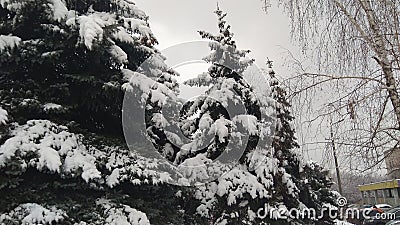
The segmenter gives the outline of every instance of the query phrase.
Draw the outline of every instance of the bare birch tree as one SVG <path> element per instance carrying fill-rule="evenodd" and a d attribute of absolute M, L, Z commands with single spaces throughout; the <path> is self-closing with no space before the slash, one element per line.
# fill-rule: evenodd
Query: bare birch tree
<path fill-rule="evenodd" d="M 311 57 L 311 61 L 315 63 L 315 69 L 306 69 L 300 61 L 293 61 L 297 66 L 298 75 L 289 79 L 292 94 L 303 108 L 301 113 L 313 111 L 317 113 L 315 117 L 307 119 L 307 123 L 314 123 L 318 121 L 319 126 L 326 123 L 322 121 L 334 118 L 341 123 L 336 124 L 335 142 L 341 146 L 343 159 L 349 160 L 349 164 L 354 166 L 351 161 L 355 155 L 358 159 L 361 155 L 369 165 L 365 169 L 371 168 L 384 160 L 383 151 L 392 149 L 399 145 L 400 137 L 399 133 L 400 125 L 400 101 L 398 88 L 400 64 L 399 20 L 400 4 L 398 0 L 279 0 L 279 4 L 283 7 L 290 17 L 292 38 L 301 45 L 303 52 Z M 315 129 L 316 125 L 307 125 Z M 311 97 L 318 100 L 312 102 Z M 268 1 L 262 0 L 268 5 Z"/>

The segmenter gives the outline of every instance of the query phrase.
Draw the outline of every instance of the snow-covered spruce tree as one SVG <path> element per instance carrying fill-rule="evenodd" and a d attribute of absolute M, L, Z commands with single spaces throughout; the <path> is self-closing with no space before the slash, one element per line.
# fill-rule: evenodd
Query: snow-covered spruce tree
<path fill-rule="evenodd" d="M 203 59 L 212 65 L 207 72 L 185 83 L 195 86 L 209 86 L 208 90 L 203 97 L 198 98 L 190 103 L 187 110 L 189 120 L 183 122 L 183 128 L 188 127 L 187 132 L 197 134 L 206 132 L 204 128 L 211 127 L 211 132 L 216 134 L 216 144 L 210 145 L 201 151 L 184 151 L 178 155 L 182 161 L 195 158 L 201 155 L 205 158 L 212 159 L 223 151 L 234 152 L 225 142 L 230 141 L 239 146 L 243 142 L 241 133 L 233 132 L 234 128 L 241 127 L 250 134 L 248 142 L 243 149 L 242 154 L 237 165 L 232 167 L 230 171 L 214 181 L 198 186 L 192 198 L 199 206 L 195 204 L 193 213 L 197 214 L 210 224 L 259 224 L 263 222 L 270 224 L 302 224 L 331 223 L 326 217 L 318 221 L 300 218 L 291 218 L 286 215 L 279 216 L 277 210 L 282 208 L 288 211 L 293 208 L 301 212 L 305 209 L 315 207 L 318 213 L 324 205 L 329 206 L 334 203 L 329 187 L 329 179 L 320 171 L 320 167 L 304 164 L 295 151 L 298 147 L 291 124 L 290 106 L 287 101 L 284 90 L 277 85 L 275 77 L 271 79 L 271 97 L 265 97 L 265 93 L 257 93 L 262 97 L 258 98 L 253 88 L 246 83 L 242 74 L 254 61 L 245 58 L 248 51 L 238 50 L 229 26 L 224 19 L 227 15 L 217 8 L 219 34 L 215 35 L 203 31 L 199 32 L 203 38 L 211 40 L 210 47 L 213 53 Z M 243 102 L 244 108 L 241 110 L 237 108 L 237 102 Z M 265 86 L 265 92 L 270 89 Z"/>
<path fill-rule="evenodd" d="M 317 216 L 325 216 L 314 223 L 318 224 L 325 224 L 325 222 L 330 222 L 327 212 L 322 211 L 323 208 L 334 210 L 336 204 L 337 194 L 331 190 L 332 181 L 329 175 L 329 171 L 325 169 L 317 163 L 312 161 L 304 163 L 302 158 L 298 151 L 299 146 L 296 140 L 295 133 L 293 126 L 293 122 L 294 118 L 290 111 L 291 106 L 288 100 L 285 89 L 281 87 L 272 67 L 272 62 L 268 60 L 267 64 L 269 68 L 266 72 L 269 76 L 272 97 L 275 101 L 275 109 L 277 121 L 276 126 L 275 133 L 273 137 L 272 146 L 274 150 L 275 157 L 279 160 L 279 164 L 281 169 L 275 179 L 281 180 L 285 180 L 285 173 L 290 174 L 294 182 L 298 188 L 297 192 L 300 203 L 309 208 L 315 209 Z M 298 203 L 287 197 L 291 195 L 282 185 L 277 192 L 280 193 L 285 204 L 295 208 Z"/>
<path fill-rule="evenodd" d="M 143 158 L 127 147 L 122 131 L 121 114 L 124 92 L 128 91 L 139 98 L 130 108 L 142 111 L 139 101 L 156 103 L 161 99 L 150 96 L 173 95 L 177 88 L 173 71 L 168 70 L 163 58 L 153 46 L 156 40 L 149 27 L 146 15 L 129 0 L 1 0 L 0 6 L 0 223 L 14 224 L 151 224 L 182 224 L 175 196 L 176 188 L 162 183 L 168 178 L 168 174 L 157 172 L 156 167 L 163 163 Z M 149 57 L 146 68 L 138 68 Z M 129 119 L 137 117 L 134 113 Z"/>

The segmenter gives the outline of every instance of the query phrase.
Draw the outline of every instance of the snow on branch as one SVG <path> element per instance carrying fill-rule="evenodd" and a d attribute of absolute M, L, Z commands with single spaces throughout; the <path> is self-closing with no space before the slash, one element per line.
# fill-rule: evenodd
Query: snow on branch
<path fill-rule="evenodd" d="M 86 16 L 87 15 L 82 15 L 77 18 L 77 22 L 79 23 L 79 28 L 80 42 L 85 44 L 86 47 L 90 50 L 92 50 L 93 46 L 95 40 L 99 42 L 103 41 L 103 28 L 106 26 L 110 26 L 116 22 L 114 14 L 96 12 Z M 68 26 L 69 25 L 74 25 L 76 18 L 71 18 L 66 22 Z"/>
<path fill-rule="evenodd" d="M 191 86 L 197 86 L 199 87 L 204 86 L 208 86 L 212 84 L 214 80 L 207 71 L 206 73 L 201 73 L 203 74 L 198 75 L 198 77 L 190 79 L 185 81 L 184 84 Z"/>
<path fill-rule="evenodd" d="M 7 213 L 0 214 L 0 224 L 13 224 L 16 222 L 21 225 L 40 224 L 49 224 L 58 223 L 64 220 L 66 216 L 65 212 L 61 210 L 54 207 L 49 208 L 49 209 L 35 203 L 27 203 L 20 205 L 14 209 Z"/>
<path fill-rule="evenodd" d="M 16 36 L 6 35 L 0 35 L 0 52 L 1 52 L 9 48 L 11 49 L 18 46 L 22 39 Z"/>
<path fill-rule="evenodd" d="M 13 224 L 15 223 L 23 225 L 40 224 L 69 224 L 70 219 L 66 212 L 53 206 L 49 207 L 40 205 L 36 203 L 23 203 L 9 212 L 0 214 L 0 224 Z M 97 208 L 92 214 L 97 216 L 97 221 L 102 224 L 113 225 L 122 225 L 126 224 L 133 225 L 150 225 L 149 219 L 147 218 L 146 214 L 131 207 L 126 205 L 114 203 L 107 199 L 102 198 L 96 201 Z M 73 224 L 77 225 L 85 225 L 92 224 L 92 222 L 79 221 Z"/>
<path fill-rule="evenodd" d="M 79 27 L 79 31 L 80 39 L 79 43 L 83 43 L 91 51 L 95 42 L 100 43 L 104 38 L 104 30 L 106 27 L 113 26 L 116 28 L 111 35 L 117 40 L 127 43 L 132 43 L 136 40 L 140 40 L 143 39 L 147 40 L 151 40 L 155 39 L 153 34 L 146 21 L 141 19 L 125 17 L 121 17 L 117 18 L 114 14 L 103 12 L 98 12 L 94 11 L 88 15 L 81 15 L 76 18 L 75 17 L 71 17 L 66 21 L 66 25 L 71 26 L 77 25 Z"/>
<path fill-rule="evenodd" d="M 133 36 L 127 33 L 123 27 L 118 27 L 114 33 L 112 35 L 115 41 L 116 40 L 124 43 L 133 44 L 135 43 L 135 40 Z"/>
<path fill-rule="evenodd" d="M 249 172 L 238 166 L 223 176 L 217 181 L 209 183 L 207 185 L 197 188 L 195 196 L 196 198 L 201 201 L 201 205 L 197 209 L 197 213 L 203 216 L 207 217 L 212 210 L 213 206 L 216 202 L 217 196 L 221 197 L 224 196 L 227 198 L 227 203 L 229 206 L 237 204 L 237 200 L 241 198 L 247 194 L 253 199 L 258 198 L 267 198 L 271 195 L 265 187 L 264 185 L 258 182 L 258 178 Z"/>
<path fill-rule="evenodd" d="M 145 20 L 147 19 L 147 16 L 144 11 L 140 10 L 135 4 L 132 0 L 111 0 L 112 3 L 116 5 L 119 10 L 118 13 L 128 17 L 134 16 L 134 17 Z"/>
<path fill-rule="evenodd" d="M 255 116 L 251 115 L 238 115 L 233 118 L 233 122 L 242 124 L 243 127 L 248 131 L 250 135 L 258 135 L 259 133 L 257 118 Z"/>
<path fill-rule="evenodd" d="M 143 93 L 140 100 L 144 103 L 151 94 L 151 103 L 158 103 L 160 105 L 164 104 L 168 96 L 169 97 L 175 99 L 176 97 L 172 90 L 165 85 L 157 82 L 156 81 L 141 73 L 135 72 L 128 69 L 123 69 L 124 78 L 127 82 L 122 86 L 125 91 L 130 91 L 134 87 L 138 87 Z"/>
<path fill-rule="evenodd" d="M 57 125 L 49 121 L 43 120 L 31 120 L 24 125 L 16 127 L 11 133 L 14 136 L 6 140 L 4 144 L 0 146 L 0 167 L 5 167 L 8 163 L 14 159 L 18 159 L 21 168 L 33 167 L 41 171 L 46 170 L 53 172 L 70 174 L 82 169 L 82 178 L 87 182 L 92 179 L 100 178 L 100 172 L 96 169 L 95 160 L 93 156 L 86 154 L 87 150 L 79 141 L 79 136 L 68 132 L 66 127 Z M 28 155 L 33 153 L 36 157 L 32 160 L 29 159 Z"/>
<path fill-rule="evenodd" d="M 10 11 L 16 12 L 17 11 L 21 9 L 30 2 L 28 1 L 24 1 L 6 0 L 0 0 L 0 6 Z"/>
<path fill-rule="evenodd" d="M 128 56 L 120 47 L 116 45 L 112 45 L 109 50 L 110 54 L 116 59 L 118 63 L 123 64 L 128 62 Z"/>
<path fill-rule="evenodd" d="M 49 19 L 54 20 L 60 22 L 67 17 L 68 11 L 68 10 L 65 4 L 62 0 L 49 0 L 47 4 L 43 4 L 44 7 L 46 7 L 46 12 Z M 18 13 L 19 14 L 23 13 L 23 8 L 27 7 L 31 4 L 39 4 L 34 1 L 30 0 L 28 1 L 4 0 L 0 0 L 0 6 L 12 12 Z"/>
<path fill-rule="evenodd" d="M 68 15 L 68 10 L 66 6 L 62 0 L 51 0 L 49 5 L 53 15 L 52 14 L 52 19 L 57 20 L 55 21 L 60 21 L 67 17 L 67 13 Z"/>
<path fill-rule="evenodd" d="M 6 123 L 8 119 L 8 115 L 7 111 L 3 109 L 0 107 L 0 125 L 3 124 L 5 124 Z"/>
<path fill-rule="evenodd" d="M 119 204 L 119 205 L 111 203 L 109 200 L 105 199 L 100 199 L 95 203 L 100 206 L 104 209 L 104 213 L 105 219 L 104 224 L 113 225 L 121 225 L 125 224 L 134 225 L 150 225 L 150 222 L 147 217 L 145 213 L 142 212 L 130 207 L 130 206 Z"/>
<path fill-rule="evenodd" d="M 6 140 L 4 144 L 0 146 L 0 167 L 7 171 L 7 165 L 18 165 L 22 173 L 28 167 L 35 168 L 40 171 L 47 171 L 69 177 L 80 177 L 87 182 L 96 182 L 100 184 L 106 183 L 109 187 L 113 187 L 126 180 L 134 184 L 150 183 L 155 184 L 162 183 L 170 179 L 169 174 L 158 171 L 157 166 L 166 166 L 160 162 L 138 156 L 136 152 L 111 146 L 103 146 L 101 150 L 91 146 L 86 146 L 82 141 L 82 136 L 77 134 L 70 133 L 66 127 L 58 125 L 46 120 L 30 120 L 24 125 L 19 125 L 13 124 L 15 127 L 11 132 L 12 137 Z M 100 172 L 98 168 L 104 167 L 109 171 Z"/>

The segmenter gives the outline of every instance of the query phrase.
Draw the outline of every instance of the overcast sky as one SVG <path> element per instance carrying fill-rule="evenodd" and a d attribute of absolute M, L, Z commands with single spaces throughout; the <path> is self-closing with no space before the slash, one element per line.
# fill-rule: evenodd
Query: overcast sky
<path fill-rule="evenodd" d="M 240 49 L 248 49 L 252 51 L 249 56 L 256 59 L 256 64 L 261 67 L 265 67 L 266 56 L 275 62 L 275 70 L 280 74 L 286 73 L 285 69 L 282 65 L 287 49 L 295 52 L 295 47 L 291 44 L 289 31 L 290 29 L 288 18 L 284 13 L 282 8 L 277 9 L 275 4 L 266 14 L 262 9 L 263 5 L 260 0 L 250 0 L 246 1 L 232 0 L 219 0 L 220 9 L 228 13 L 226 20 L 232 26 L 231 30 L 235 35 L 235 39 Z M 204 30 L 212 32 L 217 32 L 217 21 L 214 12 L 217 4 L 216 0 L 154 0 L 136 0 L 137 6 L 146 12 L 149 17 L 150 24 L 152 29 L 159 41 L 159 49 L 163 49 L 179 43 L 201 39 L 197 32 L 199 30 Z"/>

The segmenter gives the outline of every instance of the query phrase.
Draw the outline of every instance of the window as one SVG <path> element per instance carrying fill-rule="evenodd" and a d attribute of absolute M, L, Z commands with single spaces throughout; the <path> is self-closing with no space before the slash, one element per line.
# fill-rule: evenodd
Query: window
<path fill-rule="evenodd" d="M 386 189 L 386 194 L 385 192 L 386 197 L 391 198 L 393 198 L 393 194 L 392 189 Z"/>

